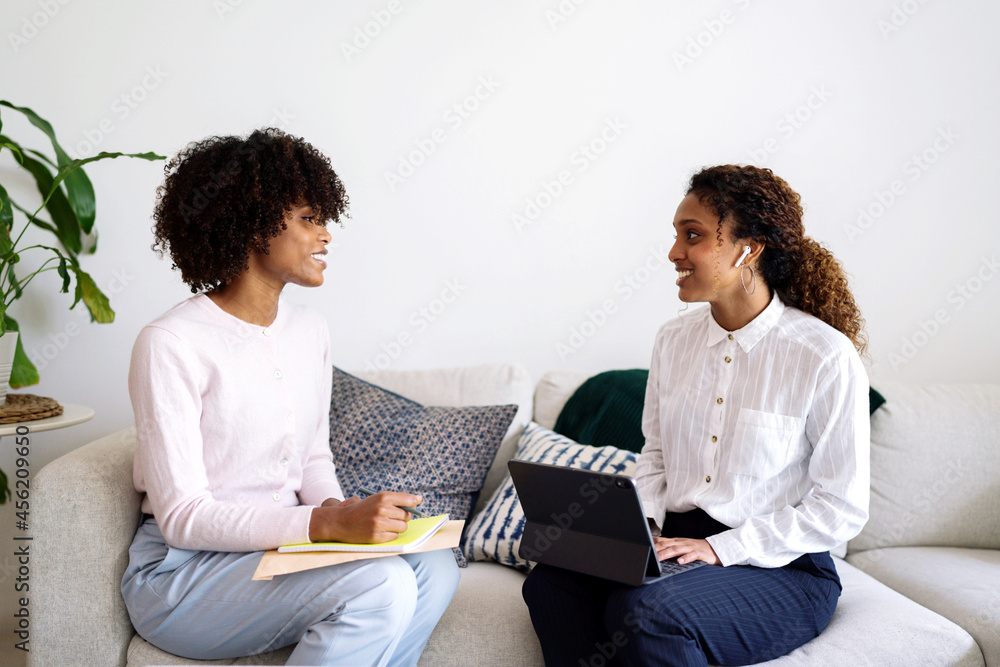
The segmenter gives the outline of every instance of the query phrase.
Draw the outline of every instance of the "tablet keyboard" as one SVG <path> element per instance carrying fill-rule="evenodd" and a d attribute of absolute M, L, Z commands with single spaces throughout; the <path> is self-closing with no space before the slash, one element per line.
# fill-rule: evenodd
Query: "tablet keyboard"
<path fill-rule="evenodd" d="M 708 564 L 705 561 L 697 560 L 682 564 L 677 562 L 676 558 L 671 558 L 660 561 L 660 565 L 661 579 L 667 577 L 673 576 L 682 572 Z"/>

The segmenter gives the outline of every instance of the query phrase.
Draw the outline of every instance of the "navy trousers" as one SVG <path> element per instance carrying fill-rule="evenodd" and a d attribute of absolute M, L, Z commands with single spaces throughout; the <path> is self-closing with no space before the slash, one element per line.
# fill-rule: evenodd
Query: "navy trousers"
<path fill-rule="evenodd" d="M 541 564 L 535 567 L 524 582 L 522 593 L 541 644 L 546 664 L 551 667 L 603 667 L 607 665 L 660 665 L 683 666 L 752 664 L 783 656 L 818 635 L 831 620 L 841 588 L 831 557 L 827 554 L 808 554 L 781 568 L 702 566 L 649 585 L 633 587 Z M 702 538 L 703 530 L 689 529 L 675 535 Z"/>

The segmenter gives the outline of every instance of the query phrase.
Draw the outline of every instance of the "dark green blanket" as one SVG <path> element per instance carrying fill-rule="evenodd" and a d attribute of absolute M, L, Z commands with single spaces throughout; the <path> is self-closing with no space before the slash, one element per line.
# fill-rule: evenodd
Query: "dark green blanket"
<path fill-rule="evenodd" d="M 640 452 L 644 443 L 641 424 L 648 370 L 642 369 L 631 369 L 604 372 L 587 379 L 568 400 L 557 420 L 554 431 L 582 444 L 601 446 L 608 445 L 634 452 Z"/>

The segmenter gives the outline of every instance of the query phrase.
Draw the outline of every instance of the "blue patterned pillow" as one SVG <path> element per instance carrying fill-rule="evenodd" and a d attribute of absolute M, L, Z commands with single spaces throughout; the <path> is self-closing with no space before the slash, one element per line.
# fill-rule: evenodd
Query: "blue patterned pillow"
<path fill-rule="evenodd" d="M 418 509 L 432 515 L 447 513 L 451 519 L 467 520 L 502 440 L 517 410 L 517 405 L 466 407 L 427 407 L 334 368 L 330 417 L 330 443 L 339 482 L 346 495 L 357 495 L 359 487 L 416 493 L 424 497 Z M 462 567 L 467 564 L 459 549 L 455 549 L 456 557 Z"/>
<path fill-rule="evenodd" d="M 534 565 L 519 556 L 517 551 L 525 520 L 509 473 L 487 504 L 467 526 L 463 549 L 467 558 L 474 561 L 491 560 L 528 572 Z M 631 476 L 634 472 L 637 454 L 610 446 L 596 447 L 579 444 L 533 422 L 524 429 L 514 459 Z"/>

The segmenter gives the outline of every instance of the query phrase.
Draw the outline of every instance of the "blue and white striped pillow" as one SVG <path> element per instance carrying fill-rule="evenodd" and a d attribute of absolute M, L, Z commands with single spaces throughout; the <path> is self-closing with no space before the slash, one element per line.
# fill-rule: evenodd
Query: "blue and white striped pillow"
<path fill-rule="evenodd" d="M 504 481 L 494 493 L 484 508 L 469 523 L 465 534 L 464 553 L 469 561 L 492 560 L 528 572 L 534 564 L 520 558 L 517 551 L 525 520 L 509 472 Z M 610 446 L 598 447 L 579 444 L 533 422 L 524 429 L 520 438 L 515 459 L 632 476 L 634 472 L 637 454 Z"/>

